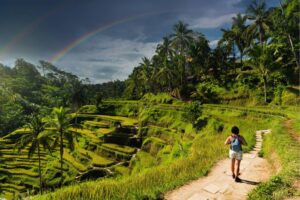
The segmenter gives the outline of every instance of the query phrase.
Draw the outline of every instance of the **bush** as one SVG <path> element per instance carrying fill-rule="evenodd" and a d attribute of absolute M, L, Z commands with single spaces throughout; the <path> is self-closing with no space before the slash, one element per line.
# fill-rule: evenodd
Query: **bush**
<path fill-rule="evenodd" d="M 79 110 L 79 113 L 94 114 L 98 113 L 98 110 L 96 106 L 94 105 L 84 105 L 86 106 L 82 106 Z"/>
<path fill-rule="evenodd" d="M 196 87 L 196 91 L 192 93 L 191 97 L 195 99 L 199 100 L 204 103 L 218 103 L 218 94 L 220 94 L 222 90 L 218 85 L 212 82 L 202 82 L 204 83 L 199 83 Z"/>
<path fill-rule="evenodd" d="M 273 197 L 275 191 L 281 188 L 289 186 L 282 180 L 282 178 L 278 176 L 273 176 L 268 182 L 260 184 L 253 192 L 249 194 L 248 198 L 250 199 L 248 200 L 254 200 L 258 199 L 265 200 L 272 200 L 274 199 L 274 195 Z"/>
<path fill-rule="evenodd" d="M 164 93 L 159 93 L 155 95 L 156 94 L 150 93 L 148 93 L 143 96 L 142 100 L 153 103 L 171 104 L 172 104 L 173 100 L 175 99 L 169 95 L 170 94 Z"/>
<path fill-rule="evenodd" d="M 213 120 L 212 125 L 213 125 L 213 129 L 217 132 L 219 133 L 223 131 L 224 129 L 224 124 L 219 121 L 215 120 Z"/>
<path fill-rule="evenodd" d="M 194 101 L 196 102 L 193 102 L 184 107 L 183 119 L 187 122 L 192 123 L 194 126 L 195 128 L 196 124 L 200 123 L 201 119 L 199 119 L 202 113 L 202 108 L 200 102 Z"/>

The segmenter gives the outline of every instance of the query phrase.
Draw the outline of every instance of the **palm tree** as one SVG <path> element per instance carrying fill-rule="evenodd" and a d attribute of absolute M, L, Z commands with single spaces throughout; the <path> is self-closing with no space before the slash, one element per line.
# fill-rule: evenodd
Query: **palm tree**
<path fill-rule="evenodd" d="M 70 110 L 66 108 L 62 107 L 54 107 L 52 113 L 52 117 L 53 117 L 50 122 L 51 126 L 55 128 L 56 132 L 59 133 L 59 137 L 57 137 L 57 141 L 59 138 L 60 142 L 60 153 L 61 173 L 61 186 L 63 182 L 63 157 L 64 149 L 63 138 L 66 138 L 68 142 L 69 146 L 69 147 L 72 151 L 74 148 L 74 144 L 72 135 L 68 130 L 71 124 L 70 122 L 72 118 L 71 118 L 70 114 Z"/>
<path fill-rule="evenodd" d="M 291 48 L 291 50 L 295 59 L 295 61 L 299 69 L 300 69 L 299 56 L 299 54 L 297 54 L 293 40 L 289 30 L 288 22 L 287 18 L 289 18 L 286 16 L 292 15 L 293 17 L 293 13 L 295 15 L 297 15 L 298 12 L 290 12 L 297 9 L 294 9 L 300 6 L 296 6 L 300 3 L 288 3 L 288 1 L 286 1 L 285 10 L 283 5 L 281 1 L 282 0 L 279 0 L 279 2 L 281 10 L 281 14 L 282 22 L 280 23 L 284 31 L 284 34 L 286 34 L 288 39 L 289 44 Z M 286 15 L 287 10 L 289 10 L 290 11 L 288 15 Z M 297 32 L 298 34 L 296 35 L 299 35 L 298 31 Z M 297 19 L 299 18 L 295 17 L 293 18 L 297 18 Z M 297 38 L 299 38 L 298 36 Z M 278 24 L 278 21 L 277 22 Z"/>
<path fill-rule="evenodd" d="M 71 107 L 73 112 L 78 110 L 80 107 L 86 103 L 86 86 L 81 82 L 83 81 L 75 80 L 70 84 L 69 95 L 70 95 L 69 99 Z"/>
<path fill-rule="evenodd" d="M 145 87 L 145 91 L 146 90 L 145 92 L 148 92 L 151 91 L 152 87 L 153 86 L 151 76 L 152 78 L 152 71 L 151 66 L 152 68 L 152 64 L 150 60 L 151 59 L 149 59 L 145 57 L 144 58 L 143 56 L 142 61 L 139 65 L 141 69 L 140 71 L 140 75 L 139 79 L 140 78 L 144 81 L 146 89 Z"/>
<path fill-rule="evenodd" d="M 41 118 L 37 115 L 33 115 L 31 120 L 27 125 L 30 131 L 29 132 L 22 135 L 18 140 L 15 146 L 18 148 L 18 152 L 19 151 L 29 145 L 28 155 L 29 159 L 35 152 L 37 150 L 38 159 L 39 165 L 39 169 L 40 189 L 40 194 L 42 194 L 42 181 L 41 166 L 40 145 L 44 146 L 43 147 L 51 152 L 51 149 L 49 143 L 48 143 L 50 138 L 45 134 L 41 134 L 45 131 L 45 122 L 43 122 Z"/>
<path fill-rule="evenodd" d="M 221 30 L 223 33 L 222 37 L 219 41 L 218 44 L 224 47 L 226 47 L 226 48 L 231 55 L 232 53 L 232 56 L 235 62 L 236 55 L 235 52 L 235 34 L 232 29 L 221 29 Z"/>
<path fill-rule="evenodd" d="M 169 36 L 165 36 L 167 37 L 163 37 L 163 43 L 158 45 L 157 48 L 156 52 L 165 59 L 170 59 L 174 53 L 174 49 L 172 47 L 172 41 L 171 41 Z"/>
<path fill-rule="evenodd" d="M 274 58 L 274 53 L 270 47 L 271 46 L 265 45 L 256 45 L 249 51 L 249 55 L 250 59 L 246 62 L 247 65 L 252 67 L 252 70 L 248 71 L 242 72 L 238 76 L 237 78 L 245 74 L 252 74 L 256 75 L 262 79 L 264 91 L 264 101 L 267 102 L 267 98 L 268 80 L 273 68 L 275 64 L 281 60 L 281 57 L 277 58 L 278 59 Z"/>
<path fill-rule="evenodd" d="M 155 76 L 159 79 L 162 84 L 163 85 L 167 85 L 167 90 L 168 92 L 172 91 L 172 79 L 174 82 L 175 73 L 170 64 L 168 60 L 164 60 L 161 67 L 160 68 L 158 72 Z"/>
<path fill-rule="evenodd" d="M 180 70 L 180 81 L 182 89 L 186 88 L 185 87 L 185 81 L 186 71 L 185 73 L 186 64 L 185 60 L 186 60 L 186 51 L 194 37 L 193 31 L 187 28 L 189 26 L 181 21 L 178 22 L 178 23 L 174 25 L 174 29 L 173 27 L 174 32 L 171 36 L 172 44 L 175 48 L 177 53 L 179 53 L 178 66 Z"/>
<path fill-rule="evenodd" d="M 266 3 L 264 1 L 260 0 L 254 0 L 250 5 L 247 10 L 247 17 L 250 21 L 251 20 L 255 22 L 248 27 L 248 31 L 249 31 L 254 35 L 258 34 L 260 43 L 261 45 L 266 39 L 266 33 L 270 31 L 270 28 L 269 23 L 270 25 L 269 18 L 269 12 L 266 7 Z"/>
<path fill-rule="evenodd" d="M 246 23 L 247 17 L 246 15 L 242 16 L 240 13 L 236 15 L 238 16 L 232 18 L 233 20 L 232 30 L 236 46 L 238 47 L 240 54 L 240 61 L 242 64 L 243 60 L 243 56 L 245 53 L 245 49 L 250 46 L 250 43 L 251 41 L 249 37 L 248 38 L 249 34 L 247 34 L 246 29 L 247 27 L 245 23 Z"/>
<path fill-rule="evenodd" d="M 172 81 L 174 76 L 174 72 L 170 64 L 172 58 L 175 52 L 172 46 L 172 41 L 171 41 L 169 36 L 165 37 L 163 37 L 163 43 L 158 45 L 156 51 L 157 52 L 160 59 L 158 63 L 160 66 L 160 67 L 157 73 L 153 75 L 157 76 L 154 78 L 158 78 L 164 87 L 167 84 L 168 91 L 170 92 L 172 89 Z"/>
<path fill-rule="evenodd" d="M 172 43 L 175 47 L 175 48 L 180 55 L 183 55 L 185 50 L 187 49 L 194 36 L 193 31 L 187 28 L 188 26 L 188 24 L 186 24 L 181 21 L 178 22 L 178 23 L 174 25 L 174 29 L 173 27 L 174 32 L 171 36 Z"/>
<path fill-rule="evenodd" d="M 190 74 L 188 75 L 203 75 L 205 72 L 208 65 L 209 58 L 210 54 L 210 48 L 208 42 L 204 36 L 205 35 L 199 34 L 199 36 L 191 43 L 187 52 L 188 52 L 188 61 L 190 65 Z"/>

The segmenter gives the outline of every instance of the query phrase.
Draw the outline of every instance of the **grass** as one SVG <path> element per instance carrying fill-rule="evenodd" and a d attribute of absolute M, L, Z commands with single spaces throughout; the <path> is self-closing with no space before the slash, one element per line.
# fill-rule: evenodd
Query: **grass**
<path fill-rule="evenodd" d="M 51 193 L 41 196 L 36 196 L 34 199 L 95 199 L 155 199 L 162 195 L 163 193 L 187 182 L 187 181 L 195 179 L 201 176 L 206 175 L 213 164 L 219 160 L 227 156 L 227 147 L 223 143 L 226 138 L 230 133 L 230 129 L 232 124 L 240 126 L 244 136 L 250 141 L 255 140 L 255 131 L 259 128 L 263 128 L 266 121 L 262 118 L 250 118 L 242 119 L 239 112 L 231 117 L 227 117 L 222 118 L 228 111 L 213 113 L 219 116 L 224 125 L 224 130 L 221 132 L 214 130 L 213 122 L 210 122 L 204 130 L 193 139 L 193 143 L 183 143 L 183 146 L 191 146 L 186 154 L 181 152 L 178 158 L 171 153 L 164 155 L 174 158 L 170 162 L 162 163 L 161 165 L 155 166 L 159 161 L 146 152 L 140 151 L 136 157 L 137 161 L 142 158 L 144 165 L 129 176 L 124 176 L 119 178 L 105 179 L 97 181 L 87 182 L 63 188 Z"/>
<path fill-rule="evenodd" d="M 15 168 L 13 169 L 0 169 L 0 171 L 8 173 L 12 175 L 24 175 L 32 177 L 37 177 L 38 175 L 38 173 L 34 172 L 33 171 L 20 168 Z"/>
<path fill-rule="evenodd" d="M 16 190 L 23 190 L 26 188 L 23 186 L 17 185 L 6 183 L 0 183 L 0 188 L 12 188 Z"/>
<path fill-rule="evenodd" d="M 224 105 L 203 105 L 203 114 L 208 120 L 206 125 L 197 129 L 191 124 L 182 119 L 184 103 L 168 104 L 161 104 L 161 100 L 153 100 L 153 105 L 148 102 L 136 101 L 104 102 L 116 106 L 116 113 L 120 113 L 124 117 L 118 116 L 87 114 L 77 114 L 85 128 L 75 131 L 86 141 L 81 141 L 81 146 L 75 144 L 80 160 L 65 149 L 64 158 L 68 162 L 64 165 L 65 183 L 71 183 L 79 171 L 83 172 L 91 165 L 104 168 L 108 167 L 123 176 L 119 176 L 67 186 L 54 192 L 41 196 L 35 196 L 34 199 L 136 199 L 156 199 L 161 197 L 163 193 L 183 184 L 206 174 L 215 162 L 226 157 L 228 149 L 223 143 L 226 138 L 230 134 L 230 130 L 233 125 L 237 125 L 250 146 L 245 147 L 243 151 L 248 151 L 255 145 L 255 131 L 259 129 L 276 128 L 274 124 L 286 117 L 294 117 L 296 111 L 300 110 L 296 107 L 284 107 L 284 114 L 281 107 L 261 107 L 249 108 Z M 103 141 L 99 137 L 116 130 L 107 128 L 114 122 L 121 122 L 122 126 L 132 126 L 138 124 L 141 135 L 146 136 L 144 143 L 147 147 L 137 152 L 130 162 L 130 166 L 114 165 L 116 162 L 99 155 L 93 149 L 100 147 L 106 150 L 117 154 L 131 156 L 135 152 L 135 148 L 108 143 L 98 144 Z M 4 163 L 13 162 L 8 169 L 0 169 L 3 173 L 13 169 L 12 184 L 18 185 L 22 180 L 25 184 L 38 186 L 38 181 L 33 181 L 34 178 L 25 174 L 36 173 L 37 158 L 33 157 L 30 162 L 34 163 L 32 170 L 22 171 L 23 166 L 27 168 L 27 155 L 23 153 L 19 155 L 8 155 L 11 145 L 7 143 L 4 147 Z M 260 192 L 253 192 L 254 197 L 261 199 L 266 192 L 271 190 L 270 194 L 272 198 L 292 195 L 292 184 L 296 177 L 293 171 L 297 166 L 286 164 L 282 172 L 269 182 L 268 186 L 261 186 Z M 55 187 L 59 184 L 60 179 L 57 174 L 60 168 L 58 158 L 43 158 L 43 174 L 48 185 Z M 277 127 L 279 131 L 275 138 L 266 137 L 268 148 L 277 150 L 277 146 L 283 149 L 280 158 L 284 160 L 284 151 L 295 154 L 286 150 L 292 143 L 288 140 L 280 137 L 285 133 Z M 299 121 L 294 119 L 295 130 L 300 130 Z M 282 147 L 274 141 L 285 141 L 286 146 Z M 264 149 L 263 155 L 267 157 L 270 153 L 268 149 Z M 140 109 L 140 115 L 137 115 L 136 104 Z M 16 168 L 19 162 L 22 168 Z M 292 160 L 281 162 L 293 163 Z M 185 130 L 183 134 L 180 130 Z M 53 162 L 48 160 L 53 159 Z"/>
<path fill-rule="evenodd" d="M 109 149 L 123 153 L 128 154 L 132 154 L 136 151 L 135 148 L 134 148 L 127 146 L 121 145 L 110 143 L 105 143 L 100 146 L 102 146 Z"/>
<path fill-rule="evenodd" d="M 88 157 L 92 160 L 92 164 L 97 167 L 106 167 L 111 165 L 114 164 L 114 161 L 110 160 L 99 155 L 91 151 L 86 150 L 77 146 L 77 148 L 76 149 L 82 154 Z"/>
<path fill-rule="evenodd" d="M 84 120 L 84 125 L 87 126 L 95 127 L 100 128 L 105 128 L 109 127 L 109 123 L 102 121 L 92 121 L 86 120 L 85 122 Z"/>
<path fill-rule="evenodd" d="M 18 135 L 28 133 L 30 132 L 30 129 L 26 128 L 22 128 L 18 129 L 14 131 L 13 132 L 8 134 L 4 137 L 2 138 L 5 139 Z"/>
<path fill-rule="evenodd" d="M 109 134 L 114 132 L 114 130 L 112 129 L 104 128 L 100 128 L 96 130 L 97 133 L 104 134 Z"/>
<path fill-rule="evenodd" d="M 111 121 L 120 121 L 122 124 L 122 126 L 132 126 L 138 123 L 138 120 L 137 119 L 124 117 L 118 116 L 113 116 L 101 115 L 97 115 L 98 120 L 99 119 Z"/>
<path fill-rule="evenodd" d="M 293 184 L 300 179 L 300 159 L 299 155 L 300 149 L 299 144 L 289 136 L 287 132 L 284 128 L 282 124 L 284 120 L 275 120 L 271 122 L 272 128 L 272 134 L 264 136 L 263 155 L 267 158 L 271 164 L 275 162 L 280 162 L 282 168 L 280 172 L 272 177 L 269 181 L 261 184 L 249 194 L 249 200 L 260 199 L 267 200 L 271 200 L 282 199 L 293 196 L 300 196 L 299 190 L 293 188 Z M 274 160 L 274 153 L 278 156 L 279 160 Z"/>
<path fill-rule="evenodd" d="M 82 137 L 86 137 L 91 139 L 92 141 L 93 142 L 98 143 L 102 141 L 94 134 L 96 133 L 92 131 L 87 129 L 80 129 L 74 128 L 70 128 L 68 129 L 74 133 L 77 133 L 81 135 Z"/>
<path fill-rule="evenodd" d="M 64 159 L 70 163 L 72 165 L 73 165 L 74 168 L 81 172 L 83 172 L 87 170 L 87 167 L 82 164 L 75 159 L 69 152 L 69 150 L 64 150 L 64 156 L 63 154 Z"/>
<path fill-rule="evenodd" d="M 180 160 L 174 163 L 170 166 L 164 166 L 155 168 L 150 170 L 146 170 L 136 175 L 119 180 L 109 179 L 105 179 L 100 181 L 83 183 L 81 184 L 59 190 L 57 192 L 42 196 L 37 199 L 131 199 L 154 198 L 160 193 L 183 183 L 191 178 L 195 178 L 202 175 L 205 175 L 213 162 L 213 159 L 190 159 Z M 212 151 L 215 157 L 221 154 L 215 153 L 219 151 Z M 177 179 L 173 179 L 176 175 Z"/>
<path fill-rule="evenodd" d="M 111 122 L 121 122 L 123 126 L 132 126 L 138 123 L 138 120 L 133 118 L 124 117 L 120 116 L 115 116 L 103 115 L 85 114 L 78 114 L 78 117 L 85 118 L 94 118 L 94 119 L 106 121 Z M 94 121 L 86 121 L 87 124 L 96 125 L 101 125 L 104 123 L 102 122 L 100 122 L 98 123 Z M 104 122 L 105 123 L 107 124 L 107 122 Z"/>

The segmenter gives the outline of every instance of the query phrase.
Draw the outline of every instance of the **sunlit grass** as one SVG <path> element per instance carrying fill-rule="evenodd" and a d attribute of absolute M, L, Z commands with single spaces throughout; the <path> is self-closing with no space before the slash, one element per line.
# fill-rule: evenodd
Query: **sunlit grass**
<path fill-rule="evenodd" d="M 128 154 L 132 154 L 136 151 L 135 148 L 134 148 L 127 146 L 121 145 L 110 143 L 103 143 L 101 146 L 112 150 Z"/>
<path fill-rule="evenodd" d="M 266 182 L 261 184 L 254 190 L 249 194 L 249 200 L 264 199 L 284 199 L 289 196 L 300 196 L 299 190 L 298 192 L 296 188 L 292 188 L 295 181 L 300 179 L 300 159 L 299 155 L 300 149 L 299 144 L 291 137 L 287 131 L 283 126 L 283 120 L 278 119 L 270 122 L 270 126 L 272 126 L 272 133 L 268 135 L 264 136 L 263 156 L 267 158 L 272 165 L 275 162 L 280 163 L 282 168 L 279 174 L 274 175 L 270 180 Z M 280 160 L 274 160 L 273 154 L 276 154 Z"/>
<path fill-rule="evenodd" d="M 92 160 L 92 164 L 95 166 L 100 167 L 104 167 L 112 165 L 115 162 L 111 160 L 110 160 L 99 155 L 98 154 L 91 151 L 86 150 L 78 146 L 77 147 L 77 151 L 84 155 L 88 157 Z"/>
<path fill-rule="evenodd" d="M 144 159 L 144 165 L 137 171 L 130 176 L 126 176 L 115 179 L 105 179 L 97 181 L 83 183 L 63 188 L 55 192 L 42 196 L 36 197 L 36 199 L 122 199 L 155 199 L 163 193 L 196 178 L 207 174 L 212 165 L 218 160 L 226 157 L 228 149 L 223 143 L 226 138 L 230 133 L 231 126 L 236 125 L 240 127 L 245 138 L 249 140 L 250 146 L 245 150 L 247 151 L 254 145 L 255 139 L 255 130 L 265 128 L 265 120 L 262 118 L 250 118 L 252 117 L 243 118 L 239 117 L 239 113 L 232 114 L 232 116 L 227 118 L 222 116 L 231 113 L 226 113 L 221 112 L 213 114 L 219 116 L 218 120 L 224 123 L 224 130 L 220 133 L 215 130 L 213 124 L 210 124 L 196 136 L 187 156 L 181 156 L 165 164 L 159 166 L 155 166 L 157 159 L 145 152 L 140 151 L 137 159 Z M 149 164 L 147 168 L 146 162 Z"/>
<path fill-rule="evenodd" d="M 74 166 L 74 168 L 81 172 L 85 171 L 87 170 L 87 166 L 84 165 L 77 161 L 69 152 L 69 150 L 64 150 L 63 158 L 70 163 L 70 164 Z"/>

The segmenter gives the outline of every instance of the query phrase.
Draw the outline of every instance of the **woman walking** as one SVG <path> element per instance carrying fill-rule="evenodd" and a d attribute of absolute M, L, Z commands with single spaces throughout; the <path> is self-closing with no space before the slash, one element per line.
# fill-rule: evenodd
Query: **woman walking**
<path fill-rule="evenodd" d="M 230 144 L 229 156 L 231 159 L 231 166 L 232 176 L 235 180 L 235 182 L 241 182 L 241 179 L 237 176 L 239 176 L 240 166 L 241 161 L 243 156 L 242 145 L 247 145 L 247 143 L 244 138 L 243 136 L 239 135 L 239 129 L 237 126 L 233 126 L 231 130 L 232 134 L 232 135 L 227 138 L 225 142 L 225 144 Z M 235 171 L 235 163 L 237 163 L 237 168 L 235 173 Z"/>

